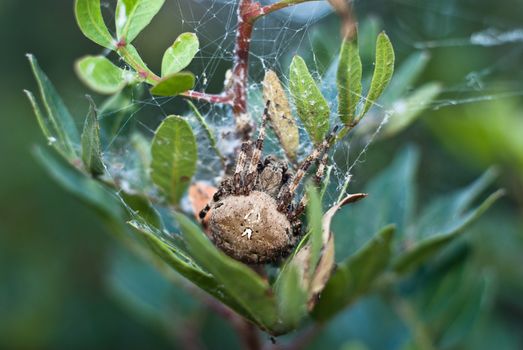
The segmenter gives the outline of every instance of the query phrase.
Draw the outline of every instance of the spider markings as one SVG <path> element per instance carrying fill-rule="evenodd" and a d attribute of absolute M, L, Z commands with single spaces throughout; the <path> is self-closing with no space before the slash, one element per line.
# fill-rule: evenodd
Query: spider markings
<path fill-rule="evenodd" d="M 259 264 L 277 261 L 291 252 L 301 234 L 301 224 L 300 217 L 306 205 L 305 196 L 296 206 L 293 202 L 297 190 L 307 171 L 314 162 L 318 162 L 318 170 L 314 179 L 320 183 L 328 159 L 327 152 L 335 137 L 336 127 L 328 137 L 301 162 L 295 174 L 290 174 L 286 163 L 270 154 L 261 162 L 267 121 L 269 117 L 270 101 L 267 100 L 257 140 L 253 143 L 250 139 L 242 144 L 233 175 L 224 179 L 210 202 L 199 214 L 200 219 L 205 218 L 206 214 L 212 209 L 208 223 L 208 231 L 213 242 L 226 253 L 236 259 L 251 264 Z"/>

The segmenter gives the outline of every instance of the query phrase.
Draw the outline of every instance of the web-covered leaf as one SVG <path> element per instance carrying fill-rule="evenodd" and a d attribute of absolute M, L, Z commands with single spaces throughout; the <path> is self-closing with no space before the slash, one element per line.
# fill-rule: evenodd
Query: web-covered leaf
<path fill-rule="evenodd" d="M 195 78 L 193 74 L 189 72 L 181 72 L 177 73 L 174 73 L 166 76 L 157 82 L 155 84 L 150 90 L 151 93 L 158 96 L 174 96 L 182 93 L 190 89 L 194 86 L 195 82 Z"/>
<path fill-rule="evenodd" d="M 374 105 L 385 89 L 390 81 L 394 70 L 394 65 L 395 57 L 393 48 L 389 38 L 383 31 L 378 36 L 376 44 L 376 54 L 375 67 L 369 91 L 368 92 L 363 109 L 357 118 L 361 119 L 368 111 Z"/>
<path fill-rule="evenodd" d="M 82 159 L 85 169 L 90 172 L 94 176 L 102 175 L 105 171 L 105 167 L 102 158 L 100 135 L 96 107 L 93 100 L 89 98 L 90 105 L 88 113 L 85 120 L 83 131 L 81 136 L 82 154 Z"/>
<path fill-rule="evenodd" d="M 356 108 L 361 98 L 362 88 L 362 65 L 358 45 L 357 35 L 351 39 L 345 38 L 342 42 L 337 73 L 338 101 L 338 113 L 341 120 L 345 125 L 350 125 L 356 119 Z"/>
<path fill-rule="evenodd" d="M 196 169 L 197 155 L 196 141 L 192 129 L 186 120 L 178 116 L 169 116 L 161 123 L 156 132 L 152 143 L 151 150 L 152 159 L 151 166 L 151 177 L 154 182 L 166 197 L 169 203 L 177 204 L 188 187 Z"/>
<path fill-rule="evenodd" d="M 104 56 L 85 56 L 77 61 L 75 66 L 77 74 L 86 85 L 94 91 L 103 94 L 114 94 L 118 92 L 134 80 L 133 74 L 132 72 L 128 72 L 116 66 Z"/>
<path fill-rule="evenodd" d="M 330 110 L 327 102 L 320 91 L 309 71 L 303 59 L 299 56 L 294 56 L 290 68 L 290 91 L 294 101 L 298 115 L 313 142 L 317 144 L 322 142 L 329 128 L 329 120 Z"/>
<path fill-rule="evenodd" d="M 195 56 L 199 49 L 199 42 L 197 36 L 193 33 L 182 33 L 166 51 L 163 55 L 161 73 L 162 77 L 177 73 L 188 66 Z"/>

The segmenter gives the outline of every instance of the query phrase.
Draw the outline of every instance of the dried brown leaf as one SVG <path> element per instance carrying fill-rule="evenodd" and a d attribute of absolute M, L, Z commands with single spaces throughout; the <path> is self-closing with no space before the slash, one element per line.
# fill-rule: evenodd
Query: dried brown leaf
<path fill-rule="evenodd" d="M 334 238 L 331 232 L 330 227 L 332 219 L 338 210 L 345 205 L 355 202 L 366 197 L 368 195 L 361 193 L 349 195 L 332 207 L 324 214 L 322 221 L 322 229 L 323 251 L 315 271 L 309 288 L 310 296 L 308 306 L 309 310 L 312 310 L 316 302 L 318 296 L 324 288 L 329 279 L 335 264 L 335 259 Z"/>
<path fill-rule="evenodd" d="M 289 159 L 294 160 L 296 157 L 296 152 L 299 146 L 299 136 L 297 124 L 292 115 L 290 105 L 284 90 L 276 73 L 269 69 L 265 74 L 265 77 L 263 83 L 263 91 L 264 99 L 270 101 L 270 119 L 273 129 Z"/>

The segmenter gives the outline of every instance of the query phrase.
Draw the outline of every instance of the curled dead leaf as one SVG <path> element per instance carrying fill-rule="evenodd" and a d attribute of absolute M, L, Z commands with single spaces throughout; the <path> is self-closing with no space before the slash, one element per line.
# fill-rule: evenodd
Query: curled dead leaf
<path fill-rule="evenodd" d="M 353 203 L 366 197 L 368 195 L 363 193 L 356 194 L 351 194 L 345 197 L 325 213 L 322 220 L 322 230 L 323 250 L 310 283 L 309 290 L 310 295 L 307 309 L 312 310 L 317 300 L 317 298 L 324 288 L 330 277 L 335 264 L 335 253 L 334 238 L 331 232 L 330 228 L 333 217 L 340 208 L 350 203 Z M 306 246 L 302 249 L 305 250 Z"/>
<path fill-rule="evenodd" d="M 292 115 L 290 105 L 285 92 L 276 73 L 271 70 L 266 71 L 263 83 L 263 91 L 264 99 L 270 101 L 269 116 L 273 130 L 278 138 L 282 147 L 290 160 L 295 160 L 296 156 L 296 152 L 299 146 L 299 134 L 297 125 Z"/>

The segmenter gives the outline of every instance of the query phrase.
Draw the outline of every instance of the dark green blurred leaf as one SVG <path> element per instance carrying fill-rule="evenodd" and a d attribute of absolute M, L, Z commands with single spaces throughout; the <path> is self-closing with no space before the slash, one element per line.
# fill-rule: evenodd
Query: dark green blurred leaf
<path fill-rule="evenodd" d="M 469 185 L 452 193 L 444 195 L 430 203 L 422 212 L 419 218 L 416 222 L 415 230 L 411 235 L 413 239 L 422 239 L 443 232 L 452 230 L 456 227 L 456 223 L 460 222 L 465 212 L 494 181 L 498 176 L 498 172 L 495 168 L 491 168 L 475 181 Z"/>
<path fill-rule="evenodd" d="M 391 106 L 400 99 L 412 88 L 414 84 L 426 67 L 431 56 L 425 51 L 421 51 L 412 54 L 404 60 L 399 68 L 395 72 L 390 82 L 388 89 L 382 95 L 381 100 L 384 105 Z"/>
<path fill-rule="evenodd" d="M 358 28 L 358 33 L 360 49 L 359 48 L 361 59 L 365 62 L 370 61 L 374 58 L 375 54 L 375 48 L 374 41 L 382 30 L 383 26 L 381 19 L 378 17 L 372 15 L 360 21 Z"/>
<path fill-rule="evenodd" d="M 356 116 L 356 108 L 361 98 L 362 88 L 361 79 L 362 81 L 362 65 L 359 53 L 357 35 L 352 40 L 344 39 L 341 46 L 340 55 L 337 73 L 338 101 L 338 113 L 340 118 L 345 125 L 350 125 L 354 120 Z"/>
<path fill-rule="evenodd" d="M 104 174 L 105 168 L 102 158 L 100 140 L 98 119 L 97 116 L 96 107 L 93 100 L 89 96 L 90 107 L 85 122 L 83 132 L 81 137 L 82 153 L 82 159 L 85 169 L 95 177 Z"/>
<path fill-rule="evenodd" d="M 189 250 L 194 259 L 217 279 L 227 292 L 243 310 L 248 312 L 247 317 L 253 320 L 262 328 L 273 334 L 279 333 L 278 316 L 275 300 L 270 287 L 268 283 L 247 266 L 229 257 L 217 249 L 209 240 L 197 225 L 181 214 L 176 214 L 176 218 L 179 223 Z"/>
<path fill-rule="evenodd" d="M 152 161 L 151 162 L 151 177 L 153 181 L 163 193 L 171 204 L 177 204 L 185 192 L 196 170 L 197 152 L 196 140 L 192 130 L 187 121 L 178 116 L 168 116 L 160 125 L 157 130 L 154 137 L 151 148 Z"/>
<path fill-rule="evenodd" d="M 116 301 L 143 320 L 154 329 L 163 329 L 167 332 L 172 333 L 174 328 L 182 327 L 184 322 L 191 312 L 199 309 L 197 302 L 171 280 L 162 275 L 157 269 L 136 256 L 126 252 L 120 251 L 112 256 L 109 274 L 106 278 L 108 286 Z"/>
<path fill-rule="evenodd" d="M 397 155 L 392 164 L 369 182 L 364 188 L 364 192 L 370 194 L 365 200 L 346 209 L 347 215 L 343 219 L 345 223 L 343 232 L 336 232 L 336 255 L 338 259 L 344 259 L 370 239 L 372 235 L 385 225 L 394 224 L 398 231 L 397 239 L 401 238 L 412 219 L 416 196 L 415 175 L 418 164 L 419 154 L 415 148 L 406 148 Z"/>
<path fill-rule="evenodd" d="M 395 230 L 393 226 L 388 226 L 380 231 L 374 238 L 353 255 L 343 262 L 340 263 L 325 287 L 317 304 L 313 311 L 313 317 L 322 322 L 326 321 L 352 303 L 359 297 L 370 290 L 376 279 L 382 274 L 389 264 L 392 248 L 392 242 Z"/>
<path fill-rule="evenodd" d="M 37 159 L 44 167 L 53 179 L 59 184 L 87 204 L 95 209 L 105 217 L 114 220 L 123 220 L 124 216 L 124 212 L 116 196 L 112 195 L 105 187 L 93 179 L 87 176 L 71 166 L 71 165 L 59 160 L 43 148 L 37 147 L 34 152 Z"/>
<path fill-rule="evenodd" d="M 278 315 L 281 331 L 290 330 L 297 328 L 307 313 L 307 304 L 309 296 L 304 280 L 303 272 L 299 270 L 303 267 L 291 263 L 285 266 L 285 267 L 279 276 L 277 282 L 274 286 L 278 309 Z"/>
<path fill-rule="evenodd" d="M 85 56 L 77 61 L 75 66 L 77 74 L 86 85 L 94 91 L 103 94 L 114 94 L 120 91 L 124 86 L 132 81 L 132 72 L 127 72 L 116 66 L 104 56 Z M 126 75 L 130 75 L 127 79 Z"/>
<path fill-rule="evenodd" d="M 131 43 L 144 28 L 148 25 L 164 4 L 165 0 L 118 0 L 116 9 L 115 20 L 117 35 L 119 41 L 123 40 L 126 43 Z"/>
<path fill-rule="evenodd" d="M 102 46 L 110 49 L 114 49 L 115 45 L 114 41 L 105 24 L 101 11 L 100 0 L 76 0 L 75 5 L 75 13 L 77 22 L 83 34 L 89 39 Z"/>
<path fill-rule="evenodd" d="M 329 119 L 330 111 L 328 103 L 322 95 L 319 89 L 309 71 L 303 59 L 299 56 L 294 56 L 290 68 L 290 91 L 294 101 L 298 115 L 305 127 L 312 141 L 316 144 L 321 143 L 324 139 L 329 127 Z"/>
<path fill-rule="evenodd" d="M 500 190 L 491 195 L 478 207 L 452 221 L 446 227 L 446 231 L 437 234 L 433 234 L 419 241 L 411 248 L 397 257 L 394 263 L 394 269 L 399 273 L 405 273 L 411 271 L 425 262 L 440 251 L 447 246 L 464 232 L 465 228 L 480 217 L 488 208 L 504 194 L 504 191 Z"/>
<path fill-rule="evenodd" d="M 133 124 L 133 120 L 132 116 L 142 107 L 136 102 L 142 96 L 143 88 L 138 85 L 131 85 L 125 87 L 118 93 L 107 98 L 98 109 L 98 113 L 102 143 L 104 149 L 113 145 L 115 140 L 128 135 L 128 130 L 132 129 Z"/>
<path fill-rule="evenodd" d="M 42 100 L 44 104 L 47 114 L 47 118 L 42 117 L 40 108 L 36 110 L 38 119 L 41 125 L 47 125 L 43 129 L 44 133 L 48 138 L 50 142 L 59 142 L 57 146 L 69 159 L 73 159 L 77 157 L 77 152 L 80 142 L 80 137 L 74 121 L 70 113 L 51 82 L 45 74 L 40 68 L 36 59 L 33 55 L 29 54 L 27 56 L 31 65 L 35 78 L 38 84 Z M 30 100 L 35 100 L 31 96 Z M 56 139 L 49 139 L 53 137 Z"/>
<path fill-rule="evenodd" d="M 171 46 L 169 47 L 163 55 L 161 73 L 162 77 L 177 73 L 188 66 L 191 62 L 198 51 L 199 47 L 199 42 L 195 33 L 181 33 Z"/>
<path fill-rule="evenodd" d="M 410 95 L 403 99 L 397 100 L 392 106 L 392 112 L 389 117 L 388 123 L 385 124 L 381 134 L 387 138 L 400 132 L 414 122 L 419 115 L 430 106 L 431 102 L 438 96 L 442 89 L 440 83 L 428 83 L 418 88 Z"/>
<path fill-rule="evenodd" d="M 195 78 L 193 74 L 188 72 L 179 72 L 164 77 L 153 86 L 150 90 L 151 93 L 158 96 L 174 96 L 189 90 L 194 86 L 195 82 Z"/>
<path fill-rule="evenodd" d="M 375 67 L 369 91 L 367 95 L 363 109 L 357 118 L 361 119 L 376 102 L 383 92 L 392 77 L 394 69 L 394 51 L 391 43 L 387 35 L 383 32 L 378 35 L 376 46 L 376 54 Z"/>

